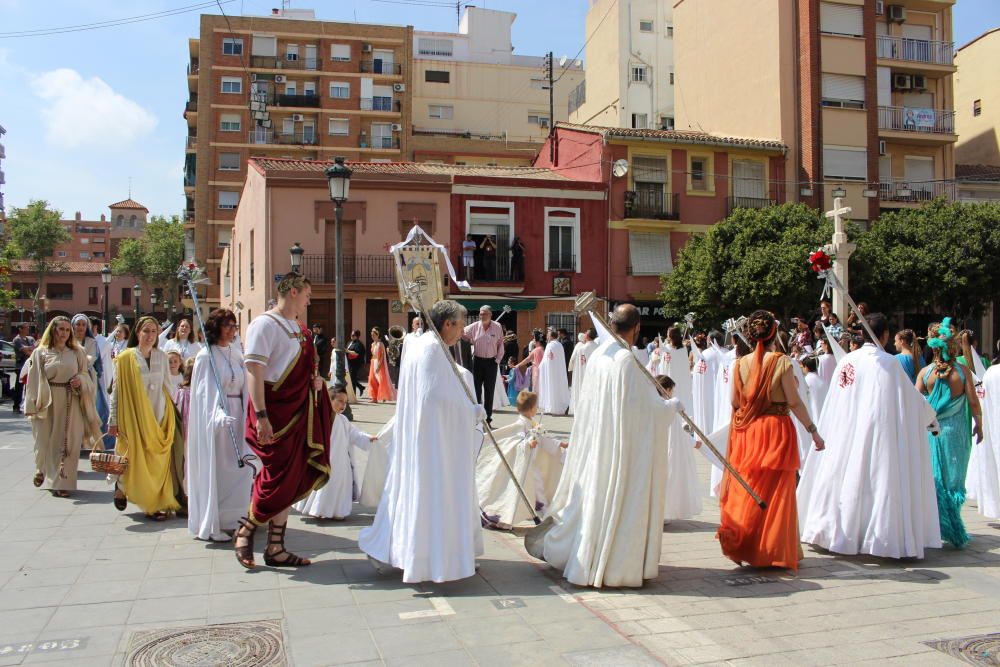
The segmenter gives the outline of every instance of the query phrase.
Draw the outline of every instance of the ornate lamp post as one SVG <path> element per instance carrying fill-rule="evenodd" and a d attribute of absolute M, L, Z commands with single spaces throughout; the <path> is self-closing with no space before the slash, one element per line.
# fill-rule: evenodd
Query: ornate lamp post
<path fill-rule="evenodd" d="M 350 179 L 353 171 L 346 166 L 344 157 L 336 157 L 333 165 L 327 168 L 325 172 L 328 182 L 331 199 L 335 206 L 335 242 L 336 246 L 335 265 L 335 326 L 334 331 L 337 347 L 334 351 L 336 358 L 335 380 L 339 383 L 346 383 L 346 355 L 343 351 L 346 339 L 344 328 L 344 300 L 343 271 L 344 259 L 343 254 L 342 231 L 343 204 L 349 199 Z"/>
<path fill-rule="evenodd" d="M 103 315 L 105 335 L 109 335 L 111 329 L 110 324 L 109 301 L 109 287 L 112 280 L 112 271 L 109 265 L 105 264 L 101 271 L 101 280 L 103 285 L 104 295 L 104 300 Z"/>
<path fill-rule="evenodd" d="M 151 310 L 154 317 L 156 316 L 157 304 L 159 300 L 159 297 L 156 290 L 154 288 L 150 296 L 151 306 Z"/>
<path fill-rule="evenodd" d="M 141 315 L 141 299 L 142 289 L 140 284 L 137 283 L 133 286 L 132 291 L 134 302 L 135 317 L 136 323 Z"/>
<path fill-rule="evenodd" d="M 305 251 L 301 246 L 299 242 L 295 242 L 295 244 L 289 249 L 290 255 L 291 271 L 297 273 L 301 273 L 302 258 Z"/>

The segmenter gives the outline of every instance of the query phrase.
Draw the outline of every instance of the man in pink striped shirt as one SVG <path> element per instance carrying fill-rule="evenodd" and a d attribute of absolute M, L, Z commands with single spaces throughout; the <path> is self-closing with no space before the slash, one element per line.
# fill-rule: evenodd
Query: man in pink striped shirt
<path fill-rule="evenodd" d="M 463 338 L 471 342 L 473 347 L 474 361 L 473 369 L 474 383 L 477 399 L 485 408 L 487 415 L 487 422 L 492 424 L 492 415 L 495 386 L 498 373 L 498 364 L 502 362 L 504 353 L 502 328 L 500 324 L 492 320 L 492 308 L 488 305 L 483 305 L 479 311 L 479 321 L 464 327 Z"/>

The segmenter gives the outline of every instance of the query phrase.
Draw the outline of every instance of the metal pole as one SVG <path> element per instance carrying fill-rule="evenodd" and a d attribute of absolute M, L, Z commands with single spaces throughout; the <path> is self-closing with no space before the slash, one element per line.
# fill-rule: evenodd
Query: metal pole
<path fill-rule="evenodd" d="M 335 335 L 337 343 L 337 349 L 333 352 L 338 361 L 335 365 L 336 371 L 336 382 L 345 384 L 346 377 L 343 371 L 343 366 L 339 361 L 339 351 L 345 344 L 344 317 L 344 288 L 343 284 L 344 268 L 344 261 L 342 239 L 342 223 L 343 211 L 341 202 L 335 202 L 335 242 L 336 246 L 335 265 L 335 280 L 336 284 L 335 303 Z"/>
<path fill-rule="evenodd" d="M 104 327 L 104 336 L 110 336 L 111 327 L 110 326 L 109 303 L 108 304 L 109 296 L 109 283 L 104 283 L 104 307 L 103 311 Z"/>
<path fill-rule="evenodd" d="M 554 108 L 554 54 L 551 50 L 548 55 L 548 80 L 549 102 L 549 133 L 548 137 L 550 145 L 550 162 L 554 167 L 555 161 Z"/>

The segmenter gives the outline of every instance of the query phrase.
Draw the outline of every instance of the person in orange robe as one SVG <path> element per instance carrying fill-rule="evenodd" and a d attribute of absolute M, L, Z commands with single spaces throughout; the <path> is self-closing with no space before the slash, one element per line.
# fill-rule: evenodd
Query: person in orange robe
<path fill-rule="evenodd" d="M 773 350 L 778 327 L 773 314 L 760 310 L 751 315 L 748 325 L 748 338 L 756 347 L 754 354 L 742 357 L 738 362 L 733 384 L 732 403 L 734 410 L 728 448 L 728 461 L 768 506 L 763 511 L 728 471 L 723 478 L 720 499 L 721 520 L 717 535 L 724 555 L 740 565 L 744 563 L 757 567 L 779 567 L 797 570 L 800 554 L 796 501 L 796 474 L 800 467 L 796 432 L 790 413 L 806 426 L 818 451 L 825 446 L 798 395 L 790 358 Z"/>
<path fill-rule="evenodd" d="M 380 330 L 375 326 L 370 332 L 372 341 L 371 348 L 371 361 L 368 379 L 368 393 L 373 403 L 395 400 L 395 389 L 391 380 L 387 361 L 386 348 L 381 339 Z"/>

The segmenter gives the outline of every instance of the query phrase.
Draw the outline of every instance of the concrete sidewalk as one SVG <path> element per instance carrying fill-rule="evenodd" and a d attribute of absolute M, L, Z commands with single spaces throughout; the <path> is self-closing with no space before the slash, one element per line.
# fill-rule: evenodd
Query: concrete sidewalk
<path fill-rule="evenodd" d="M 371 522 L 371 512 L 360 508 L 347 522 L 322 522 L 293 515 L 289 527 L 288 547 L 315 560 L 312 567 L 296 570 L 258 569 L 248 573 L 237 564 L 230 544 L 208 544 L 191 539 L 182 520 L 149 523 L 133 505 L 123 514 L 112 507 L 110 487 L 81 460 L 81 489 L 71 500 L 59 499 L 32 486 L 33 461 L 29 423 L 12 417 L 5 405 L 0 428 L 0 665 L 30 664 L 121 665 L 251 665 L 551 665 L 726 664 L 730 665 L 959 664 L 948 651 L 976 664 L 996 664 L 1000 637 L 979 637 L 1000 631 L 1000 529 L 967 508 L 965 517 L 974 540 L 966 550 L 932 550 L 923 562 L 834 557 L 808 549 L 797 576 L 786 571 L 737 568 L 722 556 L 714 536 L 718 516 L 717 503 L 708 497 L 701 517 L 665 526 L 659 578 L 640 590 L 579 590 L 527 555 L 516 535 L 485 531 L 486 554 L 477 577 L 442 585 L 403 585 L 397 577 L 377 576 L 357 547 L 357 532 Z M 393 405 L 355 405 L 358 426 L 373 432 L 393 413 Z M 547 418 L 549 429 L 569 432 L 572 420 Z M 700 471 L 707 491 L 708 463 L 699 456 Z M 496 420 L 499 426 L 514 418 L 509 409 Z M 211 625 L 210 641 L 193 632 Z M 258 554 L 265 539 L 257 535 Z"/>

